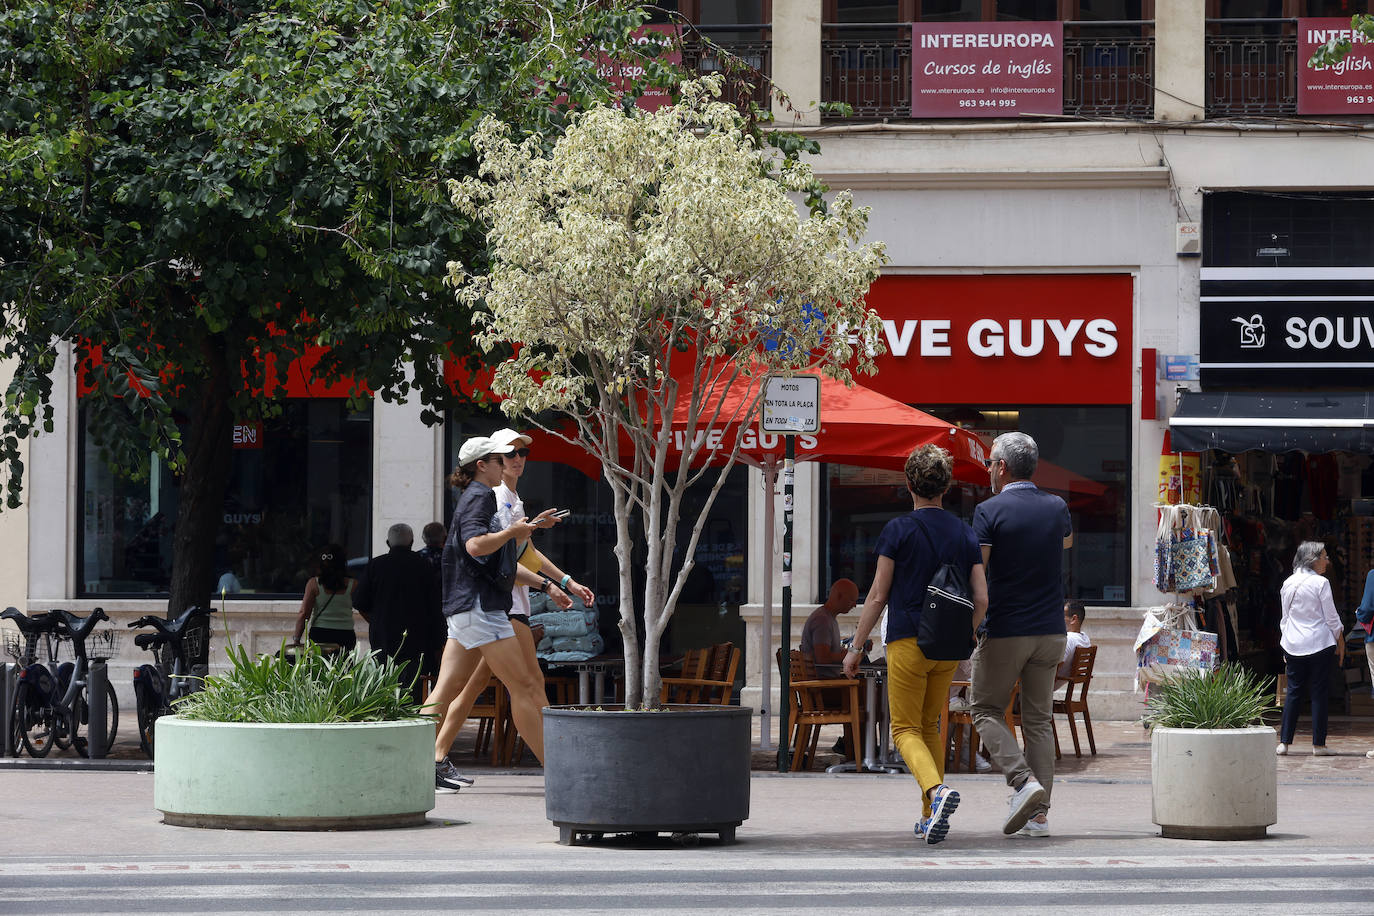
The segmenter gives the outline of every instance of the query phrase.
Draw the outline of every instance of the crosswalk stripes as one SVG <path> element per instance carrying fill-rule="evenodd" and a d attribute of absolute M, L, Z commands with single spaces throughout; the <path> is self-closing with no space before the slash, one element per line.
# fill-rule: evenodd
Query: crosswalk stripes
<path fill-rule="evenodd" d="M 1041 914 L 1224 914 L 1366 913 L 1374 911 L 1367 857 L 1355 853 L 1227 855 L 1181 849 L 1179 856 L 853 857 L 791 857 L 762 866 L 757 856 L 733 856 L 731 850 L 704 848 L 687 850 L 576 850 L 576 863 L 551 868 L 548 855 L 491 858 L 454 851 L 452 858 L 370 860 L 222 858 L 186 861 L 141 856 L 78 863 L 53 859 L 0 861 L 0 912 L 102 913 L 107 912 L 435 912 L 448 909 L 469 913 L 549 912 L 568 913 L 795 913 L 799 910 L 873 913 L 967 911 L 973 905 L 986 912 Z"/>

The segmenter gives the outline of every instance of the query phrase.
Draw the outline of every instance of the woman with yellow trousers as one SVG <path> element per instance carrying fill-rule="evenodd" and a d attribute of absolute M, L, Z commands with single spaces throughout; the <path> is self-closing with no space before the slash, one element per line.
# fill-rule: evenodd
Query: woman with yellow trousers
<path fill-rule="evenodd" d="M 966 573 L 974 606 L 972 627 L 976 630 L 987 610 L 987 590 L 981 551 L 971 528 L 942 507 L 942 497 L 952 483 L 953 460 L 949 452 L 937 446 L 924 446 L 912 452 L 905 465 L 906 484 L 914 502 L 912 511 L 886 524 L 876 545 L 876 568 L 852 644 L 863 647 L 884 608 L 888 607 L 887 638 L 888 688 L 893 742 L 922 789 L 922 817 L 915 823 L 914 834 L 928 844 L 943 842 L 949 831 L 949 819 L 959 804 L 959 793 L 944 784 L 944 753 L 938 725 L 948 703 L 948 691 L 958 662 L 928 660 L 916 641 L 927 588 L 937 570 L 947 561 Z M 844 659 L 845 674 L 855 676 L 861 655 L 852 648 Z"/>

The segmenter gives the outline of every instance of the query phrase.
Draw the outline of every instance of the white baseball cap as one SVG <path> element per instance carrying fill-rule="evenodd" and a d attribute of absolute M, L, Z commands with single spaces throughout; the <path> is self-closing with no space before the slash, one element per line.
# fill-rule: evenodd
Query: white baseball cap
<path fill-rule="evenodd" d="M 518 432 L 510 428 L 504 428 L 493 433 L 490 437 L 496 442 L 517 447 L 527 447 L 532 444 L 532 440 L 530 436 Z"/>
<path fill-rule="evenodd" d="M 509 444 L 504 444 L 491 437 L 481 436 L 468 438 L 461 446 L 457 462 L 460 467 L 468 465 L 491 454 L 508 454 L 514 451 L 515 447 Z"/>

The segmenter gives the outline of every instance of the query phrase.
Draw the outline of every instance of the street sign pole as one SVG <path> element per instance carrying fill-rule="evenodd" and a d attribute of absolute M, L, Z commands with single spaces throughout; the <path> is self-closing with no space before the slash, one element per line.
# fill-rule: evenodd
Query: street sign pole
<path fill-rule="evenodd" d="M 781 433 L 785 440 L 783 471 L 783 509 L 784 527 L 782 553 L 782 616 L 779 719 L 778 772 L 788 772 L 791 766 L 790 677 L 792 573 L 795 478 L 795 438 L 797 434 L 819 432 L 819 376 L 771 377 L 766 380 L 761 428 L 764 433 Z M 767 497 L 771 501 L 774 497 L 770 485 Z M 763 703 L 766 709 L 769 698 L 765 697 Z M 764 633 L 766 642 L 772 634 Z M 770 554 L 766 562 L 773 562 Z M 766 656 L 761 663 L 768 664 Z"/>

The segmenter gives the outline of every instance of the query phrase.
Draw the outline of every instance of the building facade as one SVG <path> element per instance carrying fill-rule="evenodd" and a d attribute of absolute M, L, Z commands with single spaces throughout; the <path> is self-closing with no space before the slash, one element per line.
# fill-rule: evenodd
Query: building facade
<path fill-rule="evenodd" d="M 1099 717 L 1137 717 L 1132 643 L 1145 609 L 1167 600 L 1151 583 L 1161 456 L 1180 388 L 1199 395 L 1268 389 L 1349 394 L 1368 387 L 1374 366 L 1374 309 L 1369 136 L 1374 105 L 1319 115 L 1302 108 L 1306 20 L 1365 11 L 1321 0 L 946 1 L 942 0 L 682 0 L 680 12 L 775 82 L 792 100 L 774 110 L 780 123 L 821 141 L 817 173 L 870 208 L 869 237 L 886 241 L 891 262 L 868 299 L 883 317 L 889 351 L 868 386 L 988 437 L 1022 428 L 1042 444 L 1042 485 L 1066 496 L 1078 534 L 1064 571 L 1070 594 L 1089 605 L 1088 631 L 1101 648 L 1091 699 Z M 228 628 L 256 651 L 271 651 L 289 632 L 314 548 L 336 541 L 356 560 L 381 552 L 389 524 L 444 520 L 448 496 L 441 482 L 460 438 L 504 422 L 476 416 L 426 428 L 416 406 L 375 402 L 367 414 L 348 414 L 340 401 L 303 391 L 275 426 L 239 431 L 234 489 L 224 510 L 223 565 L 239 587 L 222 601 Z M 131 484 L 106 467 L 84 437 L 80 400 L 67 365 L 58 388 L 57 432 L 30 443 L 28 507 L 4 519 L 24 568 L 11 578 L 13 601 L 34 608 L 104 606 L 118 621 L 160 609 L 170 536 L 160 526 L 176 497 L 169 478 Z M 763 553 L 763 475 L 740 468 L 714 511 L 698 553 L 699 576 L 670 634 L 670 649 L 730 640 L 745 645 L 744 702 L 763 707 L 761 667 L 773 658 L 760 639 L 765 595 Z M 876 532 L 904 503 L 900 477 L 855 468 L 801 464 L 797 478 L 794 640 L 805 615 L 840 575 L 867 587 Z M 1321 522 L 1310 530 L 1358 553 L 1366 492 L 1359 442 L 1340 440 L 1327 452 L 1346 464 L 1302 470 L 1306 485 L 1280 526 L 1271 501 L 1245 516 L 1271 535 L 1250 584 L 1256 595 L 1231 648 L 1259 667 L 1272 666 L 1274 601 L 1265 592 L 1306 512 Z M 613 643 L 614 575 L 608 544 L 609 500 L 596 483 L 568 468 L 533 464 L 522 489 L 527 505 L 566 505 L 575 513 L 550 542 L 561 565 L 599 586 L 603 634 Z M 1303 312 L 1305 341 L 1330 339 L 1314 357 L 1238 375 L 1207 363 L 1241 328 L 1230 307 L 1265 316 L 1285 297 L 1345 307 L 1339 315 Z M 1034 95 L 992 78 L 977 84 L 987 99 L 1017 106 L 971 106 L 931 116 L 921 98 L 954 64 L 936 54 L 965 39 L 921 37 L 974 34 L 1012 35 L 990 40 L 1017 78 L 1050 75 Z M 685 60 L 705 73 L 718 67 L 718 55 L 689 32 Z M 952 494 L 948 507 L 967 518 L 986 492 L 966 487 Z M 1285 453 L 1261 438 L 1243 451 L 1271 455 L 1281 474 Z M 1003 64 L 974 39 L 975 69 Z M 1226 465 L 1224 454 L 1198 447 L 1208 472 Z M 117 683 L 138 659 L 131 648 L 114 664 Z M 1371 563 L 1351 553 L 1346 576 L 1360 578 Z M 1314 505 L 1330 472 L 1337 501 Z M 1273 313 L 1269 337 L 1280 340 L 1289 315 Z M 1022 113 L 1041 96 L 1053 98 L 1050 111 Z M 1208 283 L 1250 283 L 1208 294 Z M 1053 44 L 1035 44 L 1043 25 Z"/>

